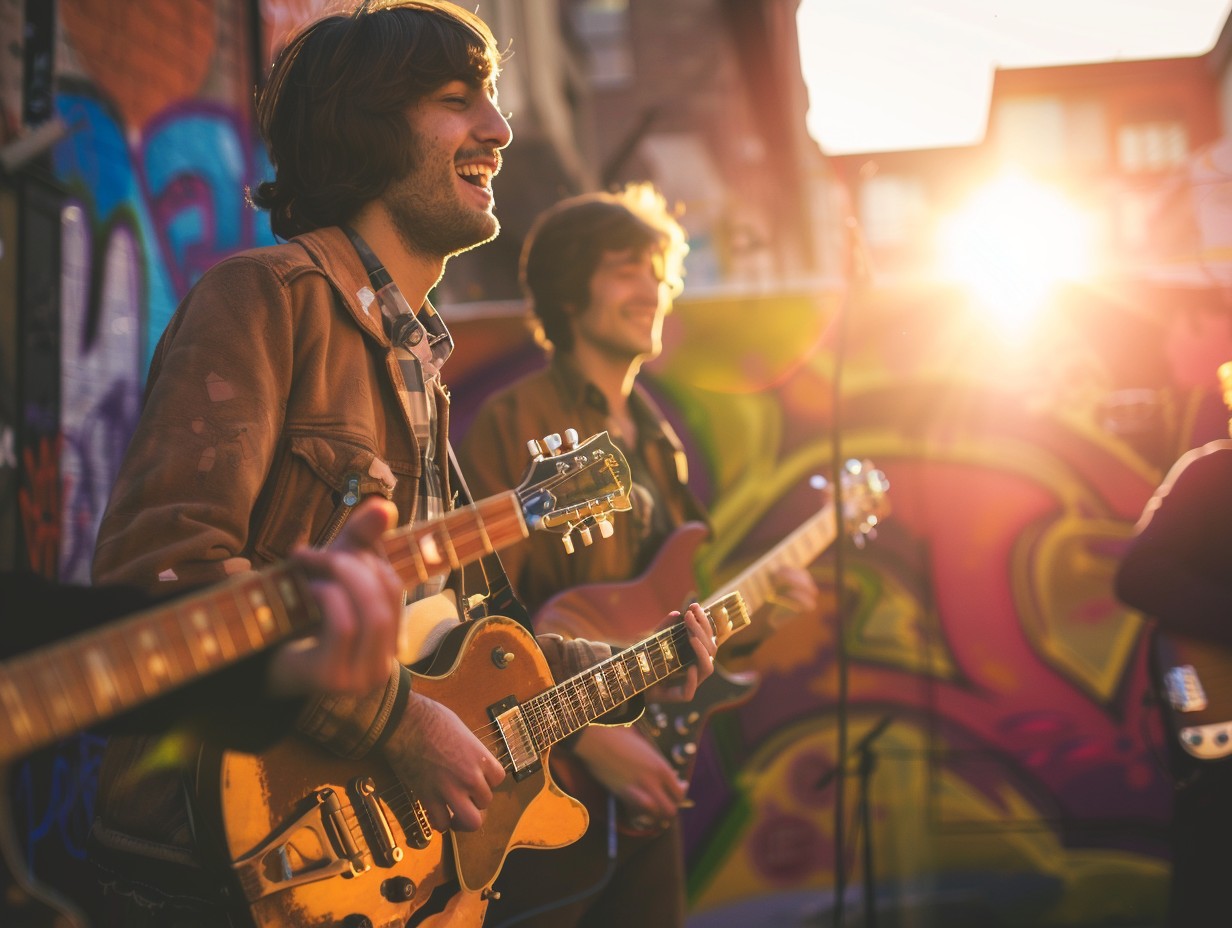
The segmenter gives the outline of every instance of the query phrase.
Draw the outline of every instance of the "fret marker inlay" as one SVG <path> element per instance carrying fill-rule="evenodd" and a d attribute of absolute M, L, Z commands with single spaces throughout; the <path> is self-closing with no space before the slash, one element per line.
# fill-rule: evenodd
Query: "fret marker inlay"
<path fill-rule="evenodd" d="M 434 537 L 430 534 L 426 534 L 418 539 L 420 551 L 425 561 L 430 565 L 438 565 L 442 563 L 443 559 Z"/>
<path fill-rule="evenodd" d="M 11 683 L 6 681 L 0 687 L 0 699 L 4 704 L 9 718 L 16 732 L 25 737 L 30 737 L 33 733 L 33 729 L 29 715 L 25 710 L 23 701 L 15 686 Z"/>
<path fill-rule="evenodd" d="M 89 671 L 91 686 L 95 696 L 96 702 L 103 702 L 109 705 L 117 701 L 118 695 L 110 670 L 110 663 L 102 652 L 94 648 L 90 648 L 84 653 L 85 663 Z"/>
<path fill-rule="evenodd" d="M 194 611 L 191 617 L 192 625 L 200 634 L 200 642 L 202 649 L 207 656 L 212 657 L 218 653 L 219 645 L 217 640 L 210 630 L 209 616 L 203 611 Z"/>

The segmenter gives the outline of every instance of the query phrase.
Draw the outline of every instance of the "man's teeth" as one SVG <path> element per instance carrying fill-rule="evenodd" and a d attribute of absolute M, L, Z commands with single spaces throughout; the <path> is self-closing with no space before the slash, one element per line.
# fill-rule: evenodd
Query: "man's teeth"
<path fill-rule="evenodd" d="M 471 164 L 457 166 L 456 171 L 459 175 L 470 182 L 485 185 L 489 182 L 492 175 L 491 169 L 485 166 Z"/>

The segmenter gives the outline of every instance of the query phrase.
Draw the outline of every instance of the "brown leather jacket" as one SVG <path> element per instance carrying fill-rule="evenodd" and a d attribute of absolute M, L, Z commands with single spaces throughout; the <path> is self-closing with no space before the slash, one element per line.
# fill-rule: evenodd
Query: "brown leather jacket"
<path fill-rule="evenodd" d="M 143 412 L 121 468 L 99 534 L 94 564 L 95 583 L 122 583 L 164 593 L 170 585 L 197 587 L 278 559 L 299 544 L 323 544 L 337 532 L 351 507 L 362 496 L 378 492 L 397 504 L 400 524 L 414 519 L 422 454 L 398 395 L 403 380 L 360 258 L 342 230 L 326 227 L 280 245 L 241 253 L 212 268 L 189 293 L 168 325 L 153 357 Z M 97 838 L 109 847 L 189 864 L 194 840 L 180 775 L 135 770 L 151 748 L 146 739 L 121 738 L 110 744 L 101 773 Z M 315 700 L 301 713 L 300 728 L 335 754 L 358 758 L 370 749 L 382 731 L 404 679 L 394 672 L 384 690 L 364 699 L 334 698 Z M 604 645 L 565 648 L 557 638 L 539 640 L 554 671 L 568 675 L 611 653 Z M 440 417 L 437 448 L 446 448 L 450 405 L 445 390 L 436 387 Z"/>
<path fill-rule="evenodd" d="M 629 404 L 639 432 L 639 451 L 630 456 L 634 485 L 651 486 L 664 512 L 648 519 L 635 494 L 633 511 L 614 516 L 614 535 L 567 555 L 557 537 L 540 532 L 500 553 L 517 594 L 532 614 L 552 595 L 577 586 L 630 579 L 644 569 L 660 547 L 667 532 L 688 520 L 707 521 L 703 508 L 689 489 L 687 463 L 681 442 L 663 414 L 640 385 L 635 385 Z M 555 355 L 545 369 L 525 377 L 486 400 L 457 449 L 471 491 L 477 499 L 515 485 L 526 464 L 526 440 L 574 427 L 583 439 L 606 429 L 608 413 L 606 399 L 567 355 Z"/>

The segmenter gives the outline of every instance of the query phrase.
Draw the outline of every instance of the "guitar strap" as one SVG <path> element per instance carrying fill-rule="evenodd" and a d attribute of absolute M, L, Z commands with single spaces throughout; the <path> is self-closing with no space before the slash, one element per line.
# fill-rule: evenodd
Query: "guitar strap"
<path fill-rule="evenodd" d="M 464 603 L 463 610 L 469 620 L 494 615 L 500 615 L 516 620 L 533 635 L 534 632 L 528 611 L 516 596 L 511 583 L 497 552 L 493 551 L 478 560 L 478 566 L 488 591 L 487 596 L 471 605 L 467 596 L 461 597 Z M 455 488 L 459 505 L 468 505 L 474 502 L 462 473 L 451 444 L 446 447 L 450 469 L 451 481 Z"/>

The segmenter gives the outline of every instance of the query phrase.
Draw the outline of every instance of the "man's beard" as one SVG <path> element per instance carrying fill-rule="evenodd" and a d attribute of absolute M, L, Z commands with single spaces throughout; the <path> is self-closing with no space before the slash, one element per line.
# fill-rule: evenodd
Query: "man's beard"
<path fill-rule="evenodd" d="M 468 207 L 460 201 L 453 188 L 456 176 L 451 163 L 445 172 L 427 164 L 423 148 L 416 142 L 409 158 L 414 166 L 401 178 L 393 183 L 384 196 L 386 206 L 402 243 L 410 252 L 434 258 L 445 258 L 468 250 L 495 238 L 501 227 L 492 213 Z"/>

